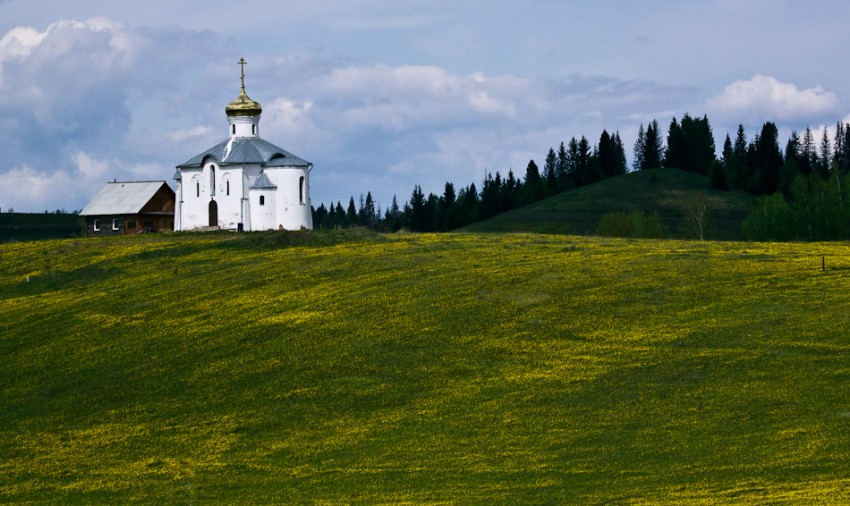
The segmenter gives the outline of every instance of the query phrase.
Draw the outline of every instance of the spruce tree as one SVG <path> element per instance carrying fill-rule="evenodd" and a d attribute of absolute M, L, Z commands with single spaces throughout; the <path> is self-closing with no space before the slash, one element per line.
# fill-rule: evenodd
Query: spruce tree
<path fill-rule="evenodd" d="M 624 147 L 618 131 L 615 131 L 612 137 L 612 148 L 615 161 L 613 175 L 621 175 L 627 173 L 627 164 Z"/>
<path fill-rule="evenodd" d="M 354 201 L 353 196 L 350 199 L 346 215 L 346 226 L 353 226 L 357 224 L 357 212 Z"/>
<path fill-rule="evenodd" d="M 685 158 L 686 144 L 682 127 L 674 116 L 668 128 L 667 142 L 667 146 L 664 153 L 663 167 L 676 168 L 683 170 L 689 170 L 685 163 Z M 684 118 L 689 118 L 686 114 Z"/>
<path fill-rule="evenodd" d="M 662 159 L 663 147 L 658 128 L 658 124 L 656 120 L 652 120 L 647 127 L 644 139 L 644 147 L 642 159 L 642 170 L 657 168 L 662 166 Z"/>
<path fill-rule="evenodd" d="M 557 169 L 558 189 L 561 191 L 568 189 L 569 171 L 569 160 L 567 151 L 563 141 L 559 145 L 557 164 Z"/>
<path fill-rule="evenodd" d="M 645 132 L 643 124 L 641 123 L 638 131 L 637 136 L 633 149 L 633 170 L 637 171 L 643 169 L 643 158 L 645 146 Z"/>
<path fill-rule="evenodd" d="M 832 151 L 828 130 L 824 124 L 823 133 L 820 146 L 819 169 L 820 174 L 823 179 L 828 179 L 831 171 Z"/>
<path fill-rule="evenodd" d="M 809 126 L 807 126 L 803 134 L 800 161 L 800 169 L 803 174 L 807 175 L 811 173 L 816 169 L 817 163 L 817 155 L 814 138 L 811 130 Z"/>
<path fill-rule="evenodd" d="M 558 192 L 558 186 L 559 188 L 557 173 L 557 156 L 553 148 L 550 147 L 549 151 L 547 154 L 544 166 L 544 173 L 546 192 L 548 195 L 552 195 Z"/>
<path fill-rule="evenodd" d="M 589 177 L 591 157 L 592 156 L 590 143 L 583 135 L 577 145 L 577 149 L 574 172 L 573 175 L 576 187 L 582 186 Z"/>

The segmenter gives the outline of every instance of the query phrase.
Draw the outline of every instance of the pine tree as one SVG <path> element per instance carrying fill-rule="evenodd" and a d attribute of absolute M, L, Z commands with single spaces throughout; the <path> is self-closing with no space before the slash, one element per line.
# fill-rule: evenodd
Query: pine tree
<path fill-rule="evenodd" d="M 832 149 L 829 137 L 828 129 L 824 126 L 822 138 L 820 146 L 819 169 L 820 174 L 823 179 L 828 179 L 831 171 L 832 153 Z"/>
<path fill-rule="evenodd" d="M 846 125 L 844 129 L 844 140 L 842 144 L 842 157 L 843 163 L 840 164 L 840 169 L 844 175 L 850 171 L 850 125 Z"/>
<path fill-rule="evenodd" d="M 847 161 L 845 155 L 845 148 L 844 144 L 845 140 L 844 124 L 840 121 L 836 122 L 836 130 L 834 138 L 833 158 L 835 166 L 841 175 L 847 171 Z"/>
<path fill-rule="evenodd" d="M 501 199 L 504 210 L 509 210 L 518 206 L 519 204 L 521 186 L 519 182 L 515 177 L 513 171 L 509 168 L 507 179 L 506 177 L 502 186 L 502 195 Z"/>
<path fill-rule="evenodd" d="M 549 151 L 547 154 L 544 166 L 544 175 L 546 191 L 547 195 L 552 195 L 558 192 L 558 186 L 559 188 L 557 173 L 557 157 L 554 149 L 550 147 Z"/>
<path fill-rule="evenodd" d="M 662 163 L 661 159 L 663 151 L 663 147 L 658 128 L 658 124 L 656 120 L 652 120 L 646 129 L 644 140 L 644 147 L 642 159 L 642 170 L 651 169 L 661 167 Z"/>
<path fill-rule="evenodd" d="M 713 133 L 707 116 L 705 115 L 700 119 L 693 119 L 686 115 L 683 119 L 682 124 L 683 134 L 686 140 L 686 146 L 685 163 L 689 170 L 701 174 L 708 174 L 712 166 L 716 161 L 716 148 Z"/>
<path fill-rule="evenodd" d="M 567 151 L 563 141 L 560 144 L 557 156 L 557 169 L 558 189 L 561 191 L 568 189 L 569 171 L 569 160 Z"/>
<path fill-rule="evenodd" d="M 624 147 L 618 131 L 615 131 L 612 137 L 612 146 L 615 162 L 613 175 L 621 175 L 627 173 L 627 164 Z"/>
<path fill-rule="evenodd" d="M 663 167 L 676 168 L 683 170 L 690 170 L 686 167 L 685 158 L 686 144 L 682 127 L 680 126 L 675 117 L 673 117 L 668 129 L 667 142 L 667 146 L 664 153 Z"/>
<path fill-rule="evenodd" d="M 346 225 L 352 226 L 357 224 L 357 212 L 354 201 L 353 196 L 350 199 L 346 215 Z"/>
<path fill-rule="evenodd" d="M 733 149 L 734 153 L 740 161 L 745 162 L 748 149 L 748 144 L 744 128 L 742 124 L 739 124 L 737 131 Z"/>
<path fill-rule="evenodd" d="M 312 210 L 313 224 L 313 228 L 322 228 L 326 226 L 326 222 L 328 218 L 328 211 L 323 202 L 319 207 Z"/>
<path fill-rule="evenodd" d="M 589 178 L 590 164 L 592 155 L 590 143 L 583 135 L 577 145 L 577 152 L 575 164 L 574 175 L 576 187 L 584 185 Z"/>
<path fill-rule="evenodd" d="M 755 171 L 753 180 L 751 182 L 751 190 L 757 194 L 771 194 L 777 190 L 778 176 L 784 162 L 778 142 L 778 130 L 775 124 L 767 121 L 763 126 L 760 134 L 754 141 L 753 155 L 751 159 L 751 164 Z"/>
<path fill-rule="evenodd" d="M 817 156 L 814 138 L 811 130 L 809 126 L 807 126 L 803 135 L 800 155 L 800 169 L 803 174 L 807 175 L 813 172 L 817 165 Z"/>
<path fill-rule="evenodd" d="M 402 224 L 401 221 L 402 217 L 400 208 L 397 201 L 397 197 L 394 193 L 390 208 L 386 212 L 384 220 L 387 229 L 391 232 L 395 232 L 399 230 Z"/>
<path fill-rule="evenodd" d="M 524 180 L 525 202 L 528 203 L 539 200 L 545 197 L 546 190 L 544 182 L 541 177 L 537 165 L 532 158 L 528 163 Z"/>
<path fill-rule="evenodd" d="M 618 157 L 615 149 L 614 142 L 607 130 L 603 130 L 597 147 L 598 157 L 598 165 L 601 178 L 607 178 L 612 177 L 617 174 Z"/>
<path fill-rule="evenodd" d="M 346 226 L 347 224 L 346 212 L 342 205 L 340 201 L 338 201 L 336 207 L 336 215 L 334 223 L 334 227 L 339 227 Z"/>
<path fill-rule="evenodd" d="M 416 184 L 412 193 L 409 205 L 409 212 L 406 212 L 407 216 L 407 221 L 411 231 L 421 232 L 426 230 L 427 219 L 425 206 L 426 202 L 425 197 L 420 186 Z"/>
<path fill-rule="evenodd" d="M 441 216 L 440 223 L 440 230 L 446 231 L 451 230 L 457 227 L 455 215 L 457 211 L 456 202 L 456 195 L 454 185 L 450 182 L 445 182 L 444 193 L 440 200 L 440 212 Z"/>
<path fill-rule="evenodd" d="M 643 157 L 645 146 L 645 132 L 643 124 L 641 122 L 637 135 L 633 150 L 633 170 L 637 171 L 643 169 Z"/>
<path fill-rule="evenodd" d="M 574 188 L 580 185 L 580 180 L 577 167 L 579 156 L 579 143 L 575 137 L 573 137 L 569 140 L 567 155 L 567 177 L 568 179 L 567 188 Z"/>
<path fill-rule="evenodd" d="M 739 124 L 736 133 L 736 137 L 731 151 L 732 156 L 727 159 L 727 173 L 730 177 L 732 185 L 733 186 L 742 190 L 748 191 L 750 187 L 750 181 L 752 174 L 748 159 L 749 145 L 747 141 L 745 130 L 742 124 Z"/>
<path fill-rule="evenodd" d="M 365 201 L 364 208 L 364 219 L 365 217 L 364 226 L 374 227 L 379 217 L 376 211 L 374 201 L 370 191 L 368 191 Z"/>

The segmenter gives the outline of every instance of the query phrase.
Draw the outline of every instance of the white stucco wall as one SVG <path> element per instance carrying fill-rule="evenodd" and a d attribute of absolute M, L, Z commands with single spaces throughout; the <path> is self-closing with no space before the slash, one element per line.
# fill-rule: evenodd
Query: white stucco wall
<path fill-rule="evenodd" d="M 277 189 L 253 189 L 249 191 L 249 200 L 251 208 L 251 230 L 259 231 L 266 230 L 273 230 L 278 228 L 276 213 Z"/>
<path fill-rule="evenodd" d="M 283 167 L 285 168 L 266 168 L 264 172 L 272 183 L 277 186 L 277 193 L 276 225 L 281 225 L 286 230 L 298 230 L 303 227 L 312 230 L 312 216 L 309 192 L 309 172 L 307 168 Z M 301 192 L 299 186 L 302 177 L 304 178 L 303 191 L 303 203 L 301 199 Z"/>

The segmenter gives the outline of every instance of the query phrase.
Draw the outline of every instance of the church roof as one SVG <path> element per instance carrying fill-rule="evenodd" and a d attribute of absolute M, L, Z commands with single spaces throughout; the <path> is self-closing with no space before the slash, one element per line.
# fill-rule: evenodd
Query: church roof
<path fill-rule="evenodd" d="M 164 185 L 173 194 L 171 189 L 165 181 L 145 181 L 119 182 L 108 182 L 95 196 L 80 213 L 80 215 L 105 215 L 138 214 Z"/>
<path fill-rule="evenodd" d="M 268 177 L 265 173 L 261 171 L 254 183 L 253 183 L 249 189 L 276 189 L 277 187 L 270 181 Z"/>
<path fill-rule="evenodd" d="M 223 141 L 209 149 L 195 156 L 176 168 L 200 168 L 205 158 L 212 157 L 222 166 L 232 165 L 255 164 L 271 167 L 305 167 L 312 164 L 279 147 L 258 137 L 235 137 Z"/>

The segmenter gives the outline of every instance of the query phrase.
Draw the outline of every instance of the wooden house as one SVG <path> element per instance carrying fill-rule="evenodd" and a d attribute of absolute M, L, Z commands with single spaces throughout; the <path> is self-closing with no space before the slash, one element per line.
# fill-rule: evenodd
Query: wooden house
<path fill-rule="evenodd" d="M 174 230 L 175 193 L 165 181 L 143 181 L 121 182 L 115 181 L 106 184 L 79 214 L 86 219 L 86 236 L 129 235 Z"/>

